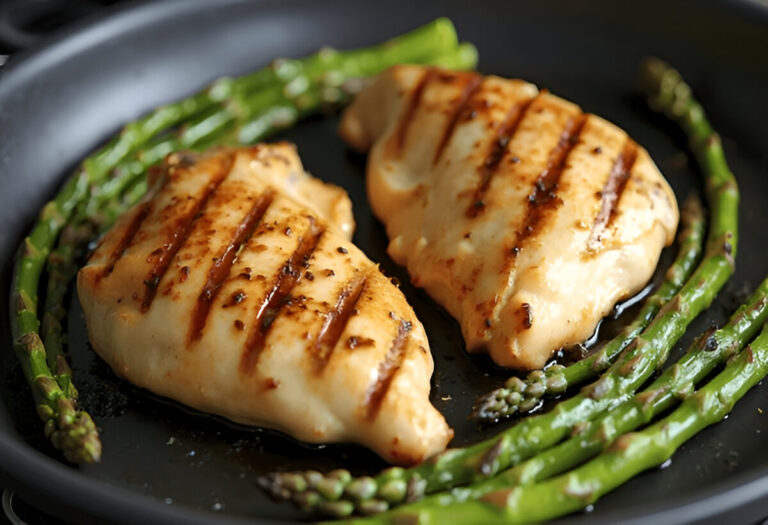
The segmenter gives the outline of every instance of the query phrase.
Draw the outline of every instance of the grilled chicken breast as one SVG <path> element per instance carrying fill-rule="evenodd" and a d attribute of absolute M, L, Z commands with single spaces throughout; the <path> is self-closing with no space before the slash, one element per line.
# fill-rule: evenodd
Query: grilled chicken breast
<path fill-rule="evenodd" d="M 584 341 L 617 301 L 638 291 L 651 276 L 663 246 L 673 241 L 679 213 L 673 192 L 646 152 L 617 127 L 594 115 L 584 114 L 579 107 L 523 81 L 416 66 L 397 66 L 383 73 L 361 93 L 343 115 L 340 131 L 346 142 L 361 151 L 370 150 L 367 172 L 368 193 L 373 212 L 386 226 L 390 241 L 388 252 L 395 261 L 407 267 L 415 285 L 423 287 L 460 322 L 469 352 L 487 351 L 498 365 L 523 369 L 541 368 L 557 349 Z"/>
<path fill-rule="evenodd" d="M 140 386 L 203 411 L 221 415 L 237 422 L 279 429 L 302 440 L 314 443 L 349 441 L 363 443 L 394 464 L 413 464 L 443 449 L 453 434 L 442 416 L 428 401 L 433 364 L 424 331 L 402 294 L 350 240 L 353 226 L 350 201 L 344 191 L 306 175 L 292 145 L 281 144 L 240 149 L 220 149 L 201 155 L 172 155 L 153 177 L 151 195 L 130 211 L 108 232 L 78 276 L 78 291 L 93 348 L 121 376 Z"/>

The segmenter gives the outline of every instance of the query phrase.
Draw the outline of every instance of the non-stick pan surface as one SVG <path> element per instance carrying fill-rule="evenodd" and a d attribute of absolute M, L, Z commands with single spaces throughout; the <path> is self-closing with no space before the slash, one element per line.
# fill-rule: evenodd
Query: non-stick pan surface
<path fill-rule="evenodd" d="M 742 190 L 741 243 L 736 274 L 713 307 L 696 321 L 672 357 L 712 322 L 721 323 L 746 290 L 760 282 L 768 269 L 765 259 L 768 242 L 768 102 L 768 13 L 757 4 L 716 2 L 577 2 L 558 0 L 545 2 L 339 1 L 188 1 L 152 3 L 120 11 L 65 35 L 9 64 L 0 75 L 0 234 L 1 295 L 7 298 L 13 253 L 38 211 L 77 162 L 122 125 L 156 106 L 194 92 L 218 76 L 252 71 L 278 56 L 302 56 L 326 44 L 343 48 L 372 44 L 445 14 L 453 19 L 462 38 L 478 45 L 481 71 L 528 79 L 620 125 L 648 149 L 681 199 L 701 188 L 681 134 L 646 110 L 636 93 L 636 66 L 645 55 L 659 55 L 679 67 L 690 81 L 724 138 L 725 149 Z M 70 351 L 83 400 L 102 429 L 104 455 L 101 464 L 75 467 L 62 463 L 41 437 L 41 429 L 12 354 L 6 301 L 0 310 L 0 467 L 7 483 L 38 503 L 71 518 L 139 522 L 216 522 L 303 519 L 291 506 L 272 503 L 255 486 L 256 475 L 278 468 L 327 468 L 351 464 L 357 472 L 377 470 L 383 463 L 358 446 L 307 447 L 276 433 L 247 429 L 186 410 L 119 381 L 89 350 L 76 298 L 72 298 L 69 317 Z M 601 500 L 590 513 L 572 516 L 564 521 L 585 523 L 635 520 L 652 523 L 699 520 L 738 508 L 740 520 L 756 520 L 768 511 L 768 386 L 751 391 L 726 421 L 702 432 L 676 453 L 668 467 L 643 474 Z M 335 134 L 336 116 L 308 120 L 280 137 L 296 142 L 308 170 L 347 189 L 353 199 L 358 228 L 354 241 L 389 274 L 395 276 L 426 327 L 436 361 L 432 400 L 456 430 L 455 446 L 470 443 L 496 430 L 480 430 L 465 418 L 475 396 L 498 384 L 506 375 L 484 360 L 466 356 L 457 324 L 421 292 L 408 285 L 407 275 L 387 258 L 384 230 L 372 217 L 364 197 L 364 158 L 349 152 Z M 602 338 L 622 323 L 604 323 Z"/>

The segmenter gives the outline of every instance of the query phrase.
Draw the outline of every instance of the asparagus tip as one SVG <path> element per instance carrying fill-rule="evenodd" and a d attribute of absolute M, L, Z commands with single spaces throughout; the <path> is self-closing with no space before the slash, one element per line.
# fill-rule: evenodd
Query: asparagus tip
<path fill-rule="evenodd" d="M 50 438 L 55 447 L 61 450 L 65 458 L 72 463 L 94 463 L 100 461 L 102 449 L 102 444 L 99 437 L 97 428 L 89 414 L 83 411 L 78 411 L 72 421 L 59 427 L 52 432 Z"/>

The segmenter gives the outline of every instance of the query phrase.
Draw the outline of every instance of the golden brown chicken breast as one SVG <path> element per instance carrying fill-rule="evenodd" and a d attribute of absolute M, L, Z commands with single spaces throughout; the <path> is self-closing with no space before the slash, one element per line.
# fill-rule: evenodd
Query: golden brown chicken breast
<path fill-rule="evenodd" d="M 348 441 L 362 443 L 393 463 L 413 464 L 443 449 L 453 434 L 442 416 L 428 401 L 433 364 L 424 331 L 402 294 L 349 239 L 353 228 L 350 202 L 345 191 L 307 176 L 292 145 L 280 144 L 239 149 L 218 149 L 203 155 L 179 154 L 171 156 L 156 176 L 149 196 L 129 212 L 109 231 L 78 276 L 78 290 L 93 347 L 118 374 L 140 386 L 203 411 L 218 414 L 238 422 L 275 428 L 312 443 Z"/>
<path fill-rule="evenodd" d="M 526 369 L 542 367 L 557 349 L 584 341 L 617 301 L 636 293 L 651 277 L 663 246 L 673 241 L 679 213 L 673 192 L 646 152 L 616 126 L 526 82 L 418 66 L 397 66 L 383 73 L 359 95 L 343 115 L 340 131 L 346 142 L 361 151 L 370 150 L 367 172 L 368 193 L 373 212 L 386 226 L 390 241 L 388 252 L 395 261 L 407 267 L 414 284 L 423 287 L 460 322 L 469 352 L 487 351 L 502 366 Z"/>

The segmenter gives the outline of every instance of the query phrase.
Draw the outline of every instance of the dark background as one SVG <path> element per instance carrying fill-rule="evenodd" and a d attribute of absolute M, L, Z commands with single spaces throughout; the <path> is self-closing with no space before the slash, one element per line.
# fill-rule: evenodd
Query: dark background
<path fill-rule="evenodd" d="M 129 0 L 0 0 L 0 54 L 11 55 L 15 52 L 34 45 L 51 33 L 77 20 L 87 17 L 116 4 L 129 2 Z"/>

